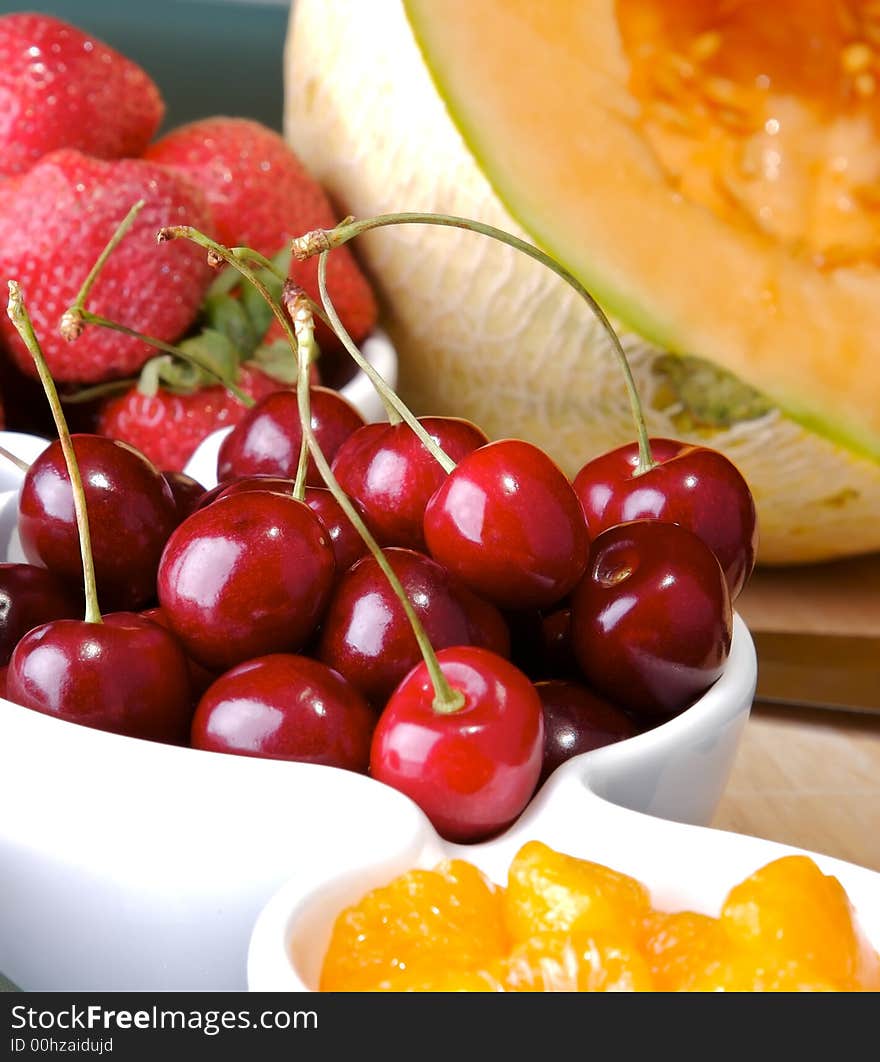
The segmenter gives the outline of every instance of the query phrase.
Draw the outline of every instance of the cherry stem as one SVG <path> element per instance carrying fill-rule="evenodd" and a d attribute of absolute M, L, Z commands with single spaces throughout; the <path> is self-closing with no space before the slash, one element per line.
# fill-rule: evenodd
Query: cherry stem
<path fill-rule="evenodd" d="M 328 252 L 324 252 L 318 258 L 318 271 L 319 293 L 325 310 L 335 332 L 349 354 L 358 366 L 370 379 L 384 406 L 389 423 L 393 426 L 400 423 L 403 417 L 396 407 L 402 404 L 384 379 L 364 357 L 348 332 L 340 318 L 331 299 L 327 285 L 326 271 Z M 419 425 L 415 429 L 421 438 L 425 435 L 424 429 Z M 410 427 L 415 419 L 410 413 Z M 438 460 L 445 467 L 445 461 L 438 456 Z M 444 453 L 443 458 L 449 460 Z"/>
<path fill-rule="evenodd" d="M 156 236 L 159 243 L 181 238 L 188 239 L 207 250 L 209 264 L 215 267 L 224 262 L 232 266 L 255 287 L 267 303 L 281 326 L 293 352 L 297 350 L 297 341 L 288 314 L 267 289 L 265 285 L 248 263 L 252 259 L 257 261 L 261 266 L 270 268 L 275 275 L 280 277 L 280 272 L 267 258 L 248 248 L 237 248 L 231 249 L 218 243 L 191 226 L 178 225 L 161 228 Z M 318 356 L 317 347 L 314 347 L 314 357 Z"/>
<path fill-rule="evenodd" d="M 334 330 L 357 365 L 368 377 L 381 398 L 385 407 L 389 412 L 389 421 L 393 424 L 403 420 L 410 428 L 447 474 L 451 473 L 457 465 L 442 449 L 397 394 L 361 353 L 339 318 L 330 298 L 326 283 L 326 262 L 329 252 L 325 251 L 320 254 L 318 266 L 319 291 L 327 313 L 332 321 Z"/>
<path fill-rule="evenodd" d="M 26 473 L 29 469 L 30 465 L 22 459 L 4 447 L 0 446 L 0 457 L 3 457 L 22 471 Z"/>
<path fill-rule="evenodd" d="M 211 376 L 241 403 L 249 409 L 256 401 L 234 383 L 226 379 L 222 371 L 209 360 L 161 340 L 144 334 L 84 309 L 78 309 L 76 319 L 83 324 L 94 324 L 142 341 L 156 349 L 190 363 L 203 370 Z M 67 311 L 63 319 L 65 324 L 71 311 Z M 65 338 L 69 337 L 62 331 Z"/>
<path fill-rule="evenodd" d="M 584 299 L 602 326 L 611 342 L 613 351 L 623 373 L 638 440 L 639 460 L 636 474 L 644 473 L 654 466 L 648 434 L 638 393 L 626 355 L 619 338 L 609 319 L 594 297 L 577 278 L 551 257 L 537 247 L 499 228 L 463 217 L 433 213 L 401 212 L 356 221 L 347 219 L 331 230 L 315 230 L 293 240 L 292 247 L 294 257 L 303 260 L 340 246 L 361 234 L 372 229 L 399 224 L 421 224 L 457 228 L 481 234 L 499 241 L 538 261 L 553 271 Z"/>
<path fill-rule="evenodd" d="M 449 714 L 460 710 L 465 704 L 464 694 L 450 685 L 443 673 L 431 643 L 401 583 L 384 553 L 334 476 L 311 428 L 309 413 L 301 386 L 298 390 L 299 406 L 303 435 L 307 439 L 309 449 L 328 488 L 367 546 L 400 601 L 412 629 L 430 676 L 435 692 L 433 707 L 438 713 Z M 294 298 L 292 317 L 297 337 L 301 365 L 308 366 L 310 353 L 314 345 L 314 320 L 307 297 L 303 296 Z"/>
<path fill-rule="evenodd" d="M 23 301 L 19 284 L 11 279 L 8 283 L 9 295 L 7 313 L 34 361 L 49 403 L 66 463 L 71 484 L 83 571 L 85 598 L 85 622 L 102 623 L 98 602 L 97 590 L 84 488 L 72 441 L 55 385 Z"/>
<path fill-rule="evenodd" d="M 298 407 L 301 423 L 311 425 L 310 390 L 309 370 L 314 339 L 312 334 L 309 347 L 304 347 L 296 330 L 296 316 L 299 312 L 300 301 L 306 294 L 290 281 L 286 279 L 282 291 L 282 298 L 285 308 L 294 324 L 294 329 L 297 336 L 297 381 Z M 306 501 L 306 481 L 309 458 L 309 442 L 307 434 L 303 429 L 293 494 L 297 500 Z"/>
<path fill-rule="evenodd" d="M 130 209 L 118 226 L 105 247 L 96 260 L 79 291 L 73 304 L 64 316 L 61 321 L 69 314 L 77 316 L 84 310 L 86 301 L 97 278 L 110 256 L 128 232 L 145 203 L 145 199 L 139 199 Z"/>

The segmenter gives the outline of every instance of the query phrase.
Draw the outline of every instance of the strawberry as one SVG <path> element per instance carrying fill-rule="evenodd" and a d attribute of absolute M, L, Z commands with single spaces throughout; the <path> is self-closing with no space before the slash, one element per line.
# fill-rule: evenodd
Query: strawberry
<path fill-rule="evenodd" d="M 211 235 L 226 246 L 247 246 L 271 256 L 286 246 L 292 238 L 315 228 L 332 228 L 338 219 L 325 192 L 278 133 L 258 122 L 244 118 L 212 117 L 181 126 L 151 145 L 145 157 L 182 170 L 198 181 L 207 196 L 215 221 Z M 378 311 L 373 291 L 347 246 L 331 253 L 327 261 L 328 290 L 342 321 L 357 343 L 374 328 Z M 317 257 L 305 262 L 291 261 L 289 276 L 318 303 Z M 327 350 L 339 344 L 337 338 L 319 321 L 315 332 L 320 345 Z"/>
<path fill-rule="evenodd" d="M 44 155 L 59 148 L 72 147 L 102 159 L 141 155 L 154 135 L 164 115 L 164 105 L 157 86 L 140 67 L 93 36 L 65 22 L 43 14 L 17 12 L 0 17 L 0 95 L 3 119 L 0 123 L 0 175 L 24 172 Z"/>
<path fill-rule="evenodd" d="M 155 163 L 129 159 L 109 161 L 95 159 L 68 148 L 49 154 L 26 173 L 0 183 L 0 281 L 18 279 L 52 373 L 59 383 L 95 382 L 135 373 L 154 351 L 142 341 L 90 326 L 72 343 L 59 335 L 59 322 L 115 229 L 136 201 L 143 198 L 145 205 L 98 277 L 87 304 L 91 311 L 162 340 L 173 342 L 191 326 L 212 275 L 203 251 L 185 239 L 156 246 L 157 229 L 169 224 L 190 224 L 199 228 L 210 227 L 210 216 L 201 193 L 184 175 Z M 22 371 L 34 375 L 33 362 L 6 314 L 0 315 L 0 338 Z"/>

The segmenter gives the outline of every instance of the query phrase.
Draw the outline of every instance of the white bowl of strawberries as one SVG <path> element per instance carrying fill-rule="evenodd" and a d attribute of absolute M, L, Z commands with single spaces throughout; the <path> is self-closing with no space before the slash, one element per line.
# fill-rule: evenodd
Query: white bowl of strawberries
<path fill-rule="evenodd" d="M 88 92 L 101 121 L 130 121 L 140 128 L 139 158 L 99 157 L 88 131 L 68 125 L 69 140 L 28 145 L 1 186 L 0 271 L 10 290 L 0 334 L 19 384 L 39 376 L 58 441 L 32 435 L 18 420 L 36 401 L 7 401 L 0 522 L 0 641 L 5 692 L 0 715 L 0 971 L 27 990 L 234 989 L 244 987 L 248 938 L 256 913 L 283 880 L 327 850 L 353 866 L 399 846 L 425 816 L 444 841 L 465 846 L 505 836 L 562 763 L 571 771 L 614 744 L 632 770 L 610 776 L 602 796 L 634 810 L 685 822 L 708 823 L 723 789 L 753 697 L 756 671 L 752 642 L 733 605 L 755 562 L 756 532 L 752 494 L 733 465 L 712 450 L 649 438 L 639 420 L 638 443 L 588 461 L 571 481 L 541 449 L 522 439 L 489 440 L 478 426 L 453 416 L 414 416 L 397 396 L 395 351 L 377 328 L 377 305 L 346 244 L 372 224 L 454 222 L 417 215 L 341 223 L 279 136 L 242 119 L 209 119 L 150 142 L 162 108 L 131 114 Z M 4 16 L 0 28 L 20 51 L 35 33 L 47 55 L 61 55 L 73 90 L 91 84 L 94 49 L 51 18 Z M 63 271 L 39 261 L 47 231 L 67 246 Z"/>

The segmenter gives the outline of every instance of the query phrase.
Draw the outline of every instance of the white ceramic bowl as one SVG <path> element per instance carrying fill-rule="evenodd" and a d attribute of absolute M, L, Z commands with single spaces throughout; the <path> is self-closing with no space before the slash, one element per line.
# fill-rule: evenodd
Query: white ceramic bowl
<path fill-rule="evenodd" d="M 251 991 L 315 991 L 335 918 L 345 906 L 358 902 L 367 890 L 389 883 L 395 876 L 414 867 L 431 868 L 443 857 L 459 857 L 473 862 L 498 883 L 505 884 L 508 865 L 520 846 L 536 838 L 561 851 L 597 862 L 636 877 L 650 888 L 653 904 L 664 910 L 694 910 L 717 917 L 728 890 L 759 868 L 784 855 L 808 854 L 826 874 L 836 875 L 847 892 L 866 938 L 880 952 L 880 873 L 847 862 L 778 843 L 704 827 L 660 820 L 606 801 L 598 793 L 627 790 L 631 776 L 649 756 L 634 740 L 589 753 L 558 768 L 516 824 L 501 839 L 466 847 L 443 842 L 423 816 L 407 823 L 409 829 L 357 862 L 329 849 L 301 867 L 272 897 L 256 920 L 248 950 L 248 986 Z"/>
<path fill-rule="evenodd" d="M 321 766 L 216 754 L 127 738 L 67 723 L 0 699 L 0 971 L 25 990 L 232 990 L 245 988 L 248 943 L 257 914 L 286 879 L 325 864 L 336 869 L 411 862 L 438 841 L 417 806 L 401 794 L 365 776 Z M 692 708 L 654 730 L 570 761 L 572 772 L 589 771 L 591 792 L 626 808 L 688 823 L 709 823 L 723 790 L 754 695 L 757 662 L 746 625 L 737 617 L 730 660 L 722 678 Z M 16 532 L 18 470 L 0 461 L 0 557 L 23 560 Z M 536 821 L 549 843 L 582 820 L 586 835 L 592 830 L 589 802 L 571 819 L 568 808 L 546 798 L 557 790 L 552 778 L 534 805 L 544 810 Z M 0 444 L 31 460 L 46 442 L 0 432 Z M 393 350 L 381 338 L 365 351 L 393 385 Z M 214 437 L 189 465 L 205 484 L 219 443 Z M 357 405 L 367 401 L 366 381 L 359 377 Z M 381 417 L 381 407 L 365 407 L 370 419 Z M 492 842 L 500 852 L 507 840 Z M 521 835 L 516 823 L 509 836 Z"/>

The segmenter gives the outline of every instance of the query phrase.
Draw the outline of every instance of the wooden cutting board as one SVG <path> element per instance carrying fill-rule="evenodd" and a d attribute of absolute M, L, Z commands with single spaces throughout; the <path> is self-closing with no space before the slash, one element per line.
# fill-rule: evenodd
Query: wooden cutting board
<path fill-rule="evenodd" d="M 772 708 L 755 703 L 729 782 L 712 826 L 772 839 L 841 858 L 880 871 L 880 716 L 862 716 L 794 708 Z M 870 633 L 880 636 L 880 558 L 880 554 L 858 559 L 789 569 L 758 569 L 736 607 L 753 630 L 798 630 L 819 633 Z M 878 705 L 880 701 L 880 660 L 878 656 Z"/>

